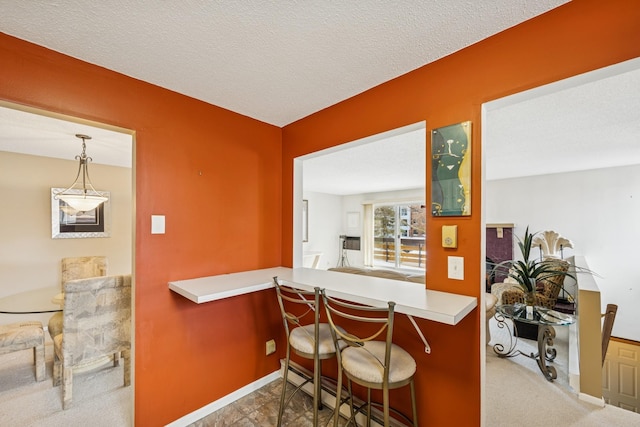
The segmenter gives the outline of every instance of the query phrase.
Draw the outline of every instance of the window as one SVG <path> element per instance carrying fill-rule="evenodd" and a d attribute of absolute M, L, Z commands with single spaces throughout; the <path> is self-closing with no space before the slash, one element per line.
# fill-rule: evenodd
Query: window
<path fill-rule="evenodd" d="M 392 205 L 374 205 L 374 225 L 373 264 L 380 267 L 407 268 L 424 269 L 426 256 L 425 252 L 426 226 L 426 210 L 424 204 L 398 204 Z"/>

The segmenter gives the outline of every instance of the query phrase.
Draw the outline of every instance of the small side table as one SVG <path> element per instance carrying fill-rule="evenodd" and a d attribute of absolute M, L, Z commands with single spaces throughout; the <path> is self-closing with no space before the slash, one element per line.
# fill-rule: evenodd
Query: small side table
<path fill-rule="evenodd" d="M 557 378 L 556 368 L 546 363 L 553 362 L 556 356 L 556 350 L 553 346 L 553 341 L 556 336 L 554 326 L 568 326 L 575 322 L 575 316 L 543 307 L 535 306 L 527 306 L 522 304 L 496 306 L 495 318 L 500 328 L 507 327 L 506 319 L 517 320 L 521 322 L 538 325 L 538 353 L 524 353 L 516 348 L 518 337 L 514 321 L 513 332 L 510 336 L 509 348 L 499 343 L 494 345 L 494 352 L 500 357 L 512 357 L 518 355 L 522 355 L 536 360 L 541 371 L 548 381 L 552 381 Z"/>

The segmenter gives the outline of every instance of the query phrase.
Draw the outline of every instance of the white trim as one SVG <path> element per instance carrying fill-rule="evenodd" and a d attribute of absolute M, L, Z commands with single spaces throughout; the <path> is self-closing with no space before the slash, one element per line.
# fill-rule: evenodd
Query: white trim
<path fill-rule="evenodd" d="M 324 149 L 296 157 L 294 160 L 306 160 L 343 150 L 378 141 L 422 129 L 426 129 L 426 122 L 425 120 L 414 123 L 383 132 L 340 144 Z"/>
<path fill-rule="evenodd" d="M 583 393 L 579 393 L 578 397 L 580 398 L 578 399 L 588 403 L 593 404 L 599 407 L 603 407 L 605 406 L 605 402 L 603 398 L 597 398 L 593 396 Z"/>
<path fill-rule="evenodd" d="M 384 198 L 380 199 L 368 199 L 361 202 L 362 205 L 370 204 L 373 205 L 387 205 L 414 204 L 426 204 L 426 195 L 425 188 L 419 188 L 415 189 L 410 189 L 406 191 L 414 190 L 422 192 L 422 197 L 417 196 L 413 197 Z"/>
<path fill-rule="evenodd" d="M 488 398 L 486 389 L 487 377 L 487 368 L 486 353 L 487 349 L 486 336 L 486 278 L 486 262 L 480 262 L 480 266 L 481 270 L 479 287 L 480 299 L 479 305 L 485 309 L 479 310 L 480 322 L 479 320 L 480 370 L 480 427 L 487 427 L 487 402 Z M 480 140 L 481 170 L 480 203 L 481 201 L 480 218 L 480 260 L 486 259 L 486 229 L 487 225 L 486 210 L 486 160 L 485 147 L 486 127 L 488 108 L 487 103 L 481 104 L 481 124 L 480 129 L 481 135 Z"/>
<path fill-rule="evenodd" d="M 275 380 L 281 377 L 280 369 L 249 384 L 215 401 L 208 404 L 203 407 L 184 416 L 166 425 L 168 427 L 185 427 L 228 405 L 241 398 L 259 389 Z"/>

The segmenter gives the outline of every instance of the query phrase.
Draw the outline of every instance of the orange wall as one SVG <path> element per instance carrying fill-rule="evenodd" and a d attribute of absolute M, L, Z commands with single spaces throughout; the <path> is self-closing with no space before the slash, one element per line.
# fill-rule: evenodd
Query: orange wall
<path fill-rule="evenodd" d="M 438 238 L 430 239 L 428 264 L 430 288 L 480 296 L 480 106 L 482 102 L 640 55 L 640 11 L 635 0 L 586 1 L 576 0 L 557 10 L 284 128 L 280 129 L 16 39 L 0 33 L 0 99 L 136 130 L 135 271 L 136 319 L 135 396 L 136 426 L 161 426 L 277 369 L 277 356 L 263 357 L 264 342 L 273 336 L 281 343 L 281 324 L 273 292 L 266 291 L 198 306 L 168 291 L 167 281 L 228 272 L 275 266 L 291 262 L 292 159 L 296 156 L 424 119 L 430 129 L 466 120 L 473 120 L 473 202 L 471 218 L 431 219 L 428 234 L 437 237 L 443 224 L 458 224 L 460 237 L 458 250 L 446 253 L 436 245 Z M 479 425 L 479 321 L 477 309 L 456 327 L 420 322 L 434 350 L 431 355 L 422 354 L 422 345 L 406 318 L 398 318 L 397 340 L 417 357 L 420 366 L 417 380 L 422 420 L 430 425 Z M 466 280 L 462 282 L 446 280 L 446 256 L 452 254 L 465 256 Z M 150 235 L 150 215 L 166 214 L 167 234 Z M 202 191 L 211 198 L 207 201 L 198 196 Z"/>
<path fill-rule="evenodd" d="M 485 102 L 547 83 L 639 56 L 640 50 L 640 9 L 637 0 L 595 1 L 575 0 L 566 5 L 433 63 L 289 125 L 283 129 L 283 257 L 290 262 L 292 255 L 291 215 L 293 158 L 312 152 L 416 122 L 426 120 L 428 130 L 468 120 L 472 120 L 472 216 L 466 217 L 432 218 L 427 222 L 428 288 L 479 297 L 484 287 L 480 272 L 481 236 L 481 122 L 481 105 Z M 480 387 L 479 314 L 478 309 L 456 327 L 424 321 L 420 323 L 432 348 L 432 355 L 425 354 L 416 333 L 408 326 L 405 333 L 395 333 L 396 340 L 416 357 L 419 368 L 416 379 L 419 402 L 419 418 L 433 426 L 472 426 L 480 423 Z M 447 258 L 450 254 L 465 257 L 465 281 L 447 280 Z M 440 247 L 441 225 L 458 225 L 458 250 L 445 250 Z M 403 406 L 400 401 L 407 396 L 396 397 L 396 406 Z M 428 195 L 431 182 L 426 182 Z"/>
<path fill-rule="evenodd" d="M 168 290 L 168 281 L 244 270 L 278 266 L 281 262 L 281 129 L 119 74 L 85 63 L 0 33 L 0 99 L 14 102 L 135 130 L 135 228 L 135 286 L 136 308 L 135 398 L 136 426 L 160 426 L 179 418 L 279 368 L 277 356 L 264 357 L 264 343 L 271 338 L 281 339 L 281 322 L 274 292 L 266 291 L 199 306 Z M 150 235 L 151 214 L 166 214 L 166 235 Z"/>

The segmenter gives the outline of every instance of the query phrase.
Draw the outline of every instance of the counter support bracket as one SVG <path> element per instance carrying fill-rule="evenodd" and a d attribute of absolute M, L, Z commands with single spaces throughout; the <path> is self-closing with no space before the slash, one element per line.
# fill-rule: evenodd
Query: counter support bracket
<path fill-rule="evenodd" d="M 431 349 L 429 344 L 424 335 L 412 316 L 407 314 L 407 316 L 413 325 L 424 344 L 425 346 L 425 353 L 429 354 L 431 353 Z"/>

